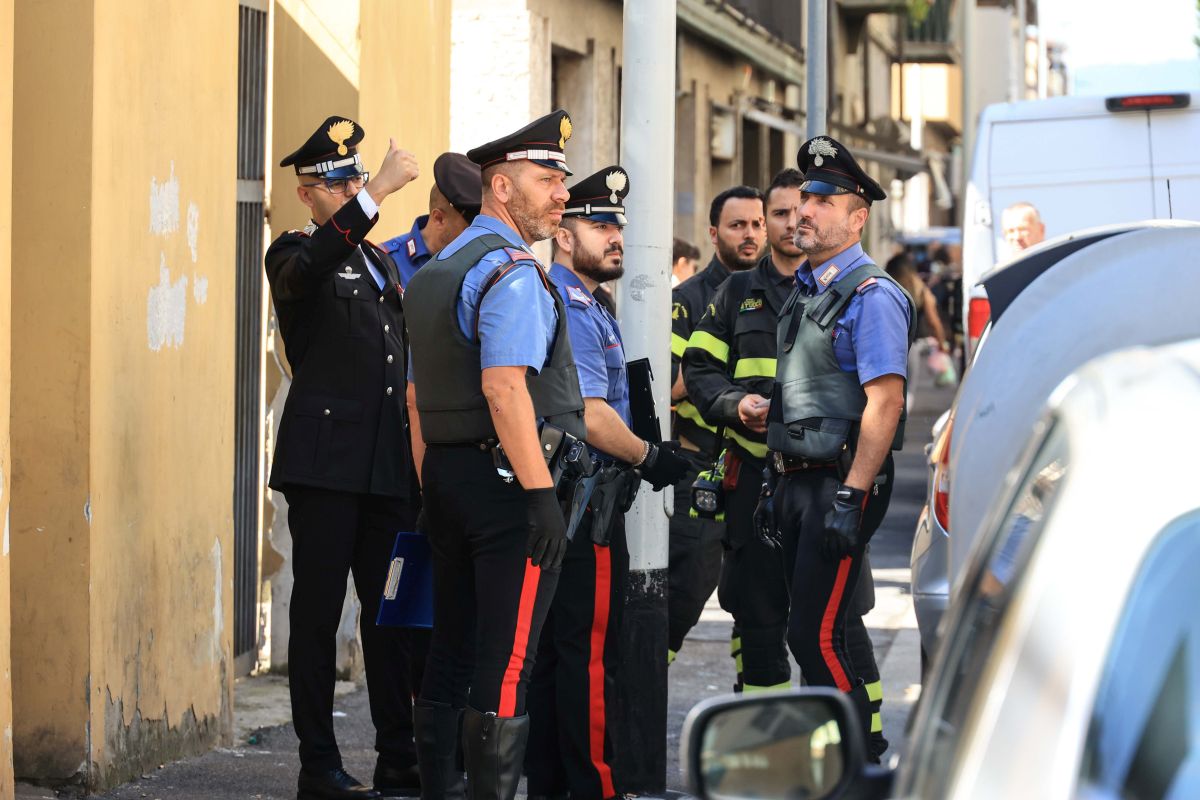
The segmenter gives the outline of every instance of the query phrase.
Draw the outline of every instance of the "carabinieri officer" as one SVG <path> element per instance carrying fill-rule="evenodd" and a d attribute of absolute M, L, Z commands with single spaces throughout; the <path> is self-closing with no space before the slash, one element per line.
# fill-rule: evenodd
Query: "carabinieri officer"
<path fill-rule="evenodd" d="M 903 445 L 907 353 L 913 330 L 913 302 L 906 292 L 868 257 L 859 243 L 873 203 L 887 196 L 842 144 L 826 136 L 806 141 L 797 156 L 803 178 L 796 244 L 808 259 L 796 270 L 796 288 L 782 309 L 777 330 L 777 373 L 768 415 L 767 438 L 774 473 L 764 488 L 764 507 L 773 501 L 773 524 L 763 524 L 763 538 L 782 548 L 792 603 L 788 623 L 787 642 L 808 684 L 834 686 L 850 694 L 861 714 L 864 732 L 871 730 L 873 698 L 852 663 L 846 645 L 845 626 L 868 541 L 883 520 L 891 493 L 894 470 L 891 451 Z"/>
<path fill-rule="evenodd" d="M 623 515 L 638 483 L 638 473 L 658 491 L 680 479 L 688 465 L 669 445 L 659 446 L 642 440 L 632 432 L 628 381 L 622 340 L 616 320 L 593 295 L 600 284 L 623 276 L 624 199 L 629 190 L 628 176 L 620 166 L 610 166 L 573 185 L 555 240 L 556 262 L 549 273 L 566 307 L 568 327 L 585 405 L 586 437 L 602 467 L 596 492 L 567 550 L 560 581 L 540 640 L 529 692 L 530 740 L 526 760 L 527 787 L 530 797 L 570 797 L 579 800 L 607 800 L 618 795 L 613 773 L 613 744 L 609 716 L 614 701 L 621 612 L 625 601 L 629 562 Z"/>
<path fill-rule="evenodd" d="M 436 158 L 433 167 L 434 184 L 430 191 L 428 213 L 417 218 L 409 232 L 386 241 L 379 246 L 392 258 L 398 268 L 401 287 L 406 287 L 413 274 L 433 256 L 465 230 L 479 212 L 481 200 L 480 168 L 461 153 L 446 152 Z"/>
<path fill-rule="evenodd" d="M 391 143 L 380 169 L 368 185 L 356 147 L 365 133 L 353 120 L 330 116 L 281 166 L 294 166 L 299 182 L 297 197 L 310 209 L 312 222 L 304 229 L 279 236 L 265 254 L 265 269 L 293 377 L 280 424 L 269 485 L 287 497 L 294 581 L 290 600 L 289 679 L 294 726 L 300 743 L 299 798 L 378 798 L 343 770 L 332 720 L 335 676 L 335 640 L 350 570 L 362 605 L 361 634 L 372 720 L 376 729 L 375 787 L 392 796 L 419 790 L 413 741 L 412 692 L 407 671 L 396 666 L 408 662 L 408 631 L 375 625 L 396 532 L 413 524 L 411 458 L 405 434 L 405 321 L 394 267 L 386 255 L 364 239 L 378 219 L 379 204 L 419 174 L 414 157 Z"/>
<path fill-rule="evenodd" d="M 472 798 L 513 798 L 518 788 L 529 729 L 524 700 L 540 632 L 557 584 L 567 542 L 564 516 L 539 438 L 539 420 L 582 440 L 585 436 L 584 407 L 567 328 L 565 305 L 529 246 L 556 233 L 569 195 L 563 181 L 569 173 L 563 148 L 572 131 L 569 115 L 560 109 L 507 136 L 471 150 L 467 156 L 482 168 L 482 208 L 472 225 L 415 274 L 406 292 L 419 423 L 414 426 L 414 440 L 423 439 L 422 487 L 434 560 L 434 627 L 427 669 L 415 715 L 423 798 L 462 796 L 462 776 L 454 767 L 461 713 L 464 757 Z"/>

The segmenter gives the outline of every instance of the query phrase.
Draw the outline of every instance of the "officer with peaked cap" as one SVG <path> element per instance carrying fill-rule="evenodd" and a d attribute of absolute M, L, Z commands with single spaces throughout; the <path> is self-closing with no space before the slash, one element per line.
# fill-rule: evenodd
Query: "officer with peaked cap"
<path fill-rule="evenodd" d="M 563 301 L 585 407 L 586 436 L 601 467 L 589 508 L 567 549 L 561 577 L 540 639 L 529 691 L 530 740 L 526 760 L 527 786 L 529 796 L 569 796 L 583 800 L 605 800 L 617 795 L 610 716 L 614 698 L 621 612 L 625 601 L 629 561 L 623 518 L 639 480 L 638 474 L 658 491 L 680 479 L 688 466 L 672 446 L 647 443 L 632 432 L 628 380 L 620 331 L 615 319 L 593 295 L 600 284 L 623 276 L 624 199 L 629 190 L 628 176 L 620 166 L 610 166 L 573 185 L 555 241 L 556 262 L 549 273 Z"/>
<path fill-rule="evenodd" d="M 362 606 L 361 637 L 378 756 L 374 785 L 392 796 L 419 790 L 412 730 L 411 687 L 406 673 L 394 665 L 407 662 L 407 633 L 374 625 L 396 532 L 411 526 L 413 493 L 410 450 L 405 446 L 406 324 L 392 260 L 364 239 L 378 219 L 380 203 L 419 174 L 415 158 L 391 142 L 380 169 L 369 183 L 356 147 L 365 133 L 352 119 L 330 116 L 302 146 L 279 163 L 296 169 L 299 200 L 310 209 L 311 221 L 303 231 L 290 231 L 278 237 L 265 254 L 265 270 L 293 378 L 278 431 L 270 485 L 287 497 L 294 580 L 290 604 L 289 673 L 294 726 L 300 742 L 299 798 L 378 798 L 343 769 L 332 722 L 335 675 L 335 639 L 350 571 Z"/>
<path fill-rule="evenodd" d="M 777 331 L 777 369 L 767 421 L 768 473 L 754 521 L 763 540 L 781 550 L 792 602 L 788 620 L 787 643 L 808 684 L 834 686 L 850 694 L 862 717 L 864 732 L 872 729 L 874 698 L 847 649 L 846 624 L 869 539 L 883 520 L 891 493 L 894 468 L 891 453 L 903 444 L 907 354 L 913 331 L 913 299 L 864 252 L 860 242 L 873 203 L 887 197 L 878 184 L 861 168 L 845 145 L 822 135 L 804 143 L 797 157 L 803 177 L 796 244 L 807 258 L 796 271 L 796 287 L 781 311 Z M 873 736 L 871 757 L 877 762 L 887 740 Z"/>
<path fill-rule="evenodd" d="M 434 626 L 429 658 L 415 717 L 424 798 L 461 797 L 464 782 L 454 763 L 461 718 L 463 752 L 472 798 L 513 798 L 519 783 L 529 728 L 525 695 L 540 632 L 556 587 L 567 543 L 566 523 L 539 437 L 557 430 L 582 440 L 586 434 L 582 399 L 562 300 L 529 246 L 555 234 L 569 198 L 563 180 L 569 173 L 563 147 L 571 134 L 570 116 L 558 110 L 513 133 L 469 151 L 468 158 L 482 169 L 482 207 L 472 224 L 413 276 L 406 293 L 418 422 L 413 430 L 434 561 Z"/>
<path fill-rule="evenodd" d="M 399 271 L 401 287 L 406 287 L 412 275 L 443 247 L 464 231 L 479 211 L 481 200 L 481 179 L 479 167 L 462 154 L 447 152 L 436 158 L 433 167 L 434 184 L 430 191 L 428 214 L 419 216 L 408 233 L 393 238 L 381 244 L 381 248 L 391 256 Z"/>

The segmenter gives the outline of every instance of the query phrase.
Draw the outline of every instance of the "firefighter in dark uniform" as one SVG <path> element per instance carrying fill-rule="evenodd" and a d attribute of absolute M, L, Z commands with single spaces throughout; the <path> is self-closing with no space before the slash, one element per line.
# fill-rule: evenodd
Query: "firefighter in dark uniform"
<path fill-rule="evenodd" d="M 569 331 L 585 405 L 586 437 L 601 468 L 590 505 L 567 550 L 560 581 L 539 642 L 529 693 L 530 739 L 526 759 L 527 787 L 529 797 L 568 797 L 578 800 L 606 800 L 618 795 L 613 773 L 613 744 L 609 716 L 614 697 L 621 611 L 625 601 L 629 562 L 623 514 L 642 476 L 657 491 L 678 481 L 688 464 L 668 446 L 656 447 L 633 434 L 625 357 L 618 323 L 593 294 L 599 284 L 623 276 L 624 199 L 629 189 L 628 176 L 620 166 L 610 166 L 572 186 L 561 226 L 555 235 L 556 261 L 549 273 L 565 304 Z"/>
<path fill-rule="evenodd" d="M 725 427 L 727 451 L 725 517 L 730 550 L 725 554 L 719 589 L 721 606 L 735 615 L 739 623 L 745 692 L 787 688 L 791 672 L 785 641 L 789 600 L 777 552 L 756 537 L 753 515 L 758 502 L 767 453 L 766 418 L 776 371 L 776 330 L 778 315 L 795 286 L 795 271 L 806 258 L 794 241 L 799 219 L 802 173 L 789 167 L 777 174 L 768 188 L 765 201 L 767 236 L 770 251 L 753 270 L 733 274 L 718 290 L 712 301 L 713 309 L 702 318 L 684 355 L 684 368 L 689 396 L 707 419 Z M 850 655 L 872 698 L 883 696 L 871 640 L 861 617 L 873 607 L 873 579 L 866 561 L 855 592 L 855 606 L 847 621 L 846 639 Z M 881 725 L 871 732 L 880 753 L 886 748 Z"/>
<path fill-rule="evenodd" d="M 902 445 L 907 356 L 913 330 L 914 306 L 906 292 L 868 257 L 859 242 L 873 202 L 887 197 L 878 184 L 865 173 L 845 147 L 829 137 L 816 137 L 803 145 L 797 159 L 804 176 L 796 244 L 808 258 L 796 272 L 796 287 L 781 312 L 777 332 L 777 369 L 766 429 L 772 467 L 755 517 L 765 541 L 781 549 L 791 598 L 786 641 L 809 685 L 835 686 L 851 695 L 863 718 L 864 730 L 871 730 L 877 697 L 849 653 L 846 626 L 867 543 L 885 516 L 895 471 L 890 451 Z M 871 755 L 877 762 L 886 740 L 873 737 Z"/>
<path fill-rule="evenodd" d="M 380 246 L 394 261 L 399 272 L 400 284 L 405 289 L 414 273 L 447 244 L 461 234 L 479 212 L 482 188 L 479 167 L 462 154 L 447 152 L 438 156 L 433 165 L 434 184 L 430 191 L 428 214 L 418 216 L 409 232 L 383 242 Z"/>
<path fill-rule="evenodd" d="M 378 755 L 374 786 L 393 796 L 418 791 L 409 676 L 395 665 L 408 663 L 406 631 L 374 625 L 396 532 L 412 525 L 412 470 L 405 430 L 406 349 L 405 322 L 394 264 L 364 238 L 378 219 L 379 204 L 418 175 L 415 158 L 391 144 L 381 167 L 369 184 L 356 148 L 364 130 L 349 119 L 330 116 L 302 146 L 279 163 L 296 168 L 299 199 L 311 209 L 312 222 L 302 231 L 291 231 L 278 237 L 265 254 L 266 274 L 293 378 L 278 431 L 270 485 L 287 497 L 294 581 L 290 602 L 289 679 L 294 725 L 300 744 L 299 798 L 378 798 L 343 770 L 332 721 L 335 674 L 335 639 L 350 571 L 362 606 L 361 639 Z"/>
<path fill-rule="evenodd" d="M 763 249 L 765 234 L 761 191 L 750 186 L 736 186 L 719 193 L 710 204 L 710 236 L 716 251 L 707 267 L 672 289 L 672 367 L 673 437 L 681 443 L 680 453 L 689 461 L 690 469 L 675 487 L 674 513 L 669 524 L 668 603 L 668 663 L 673 662 L 689 630 L 696 624 L 709 597 L 717 586 L 721 569 L 725 528 L 722 516 L 712 520 L 689 512 L 692 505 L 692 484 L 700 471 L 710 468 L 721 449 L 716 425 L 706 421 L 688 397 L 680 364 L 691 334 L 709 306 L 714 293 L 732 272 L 753 269 Z M 740 644 L 736 630 L 730 644 L 741 685 Z"/>

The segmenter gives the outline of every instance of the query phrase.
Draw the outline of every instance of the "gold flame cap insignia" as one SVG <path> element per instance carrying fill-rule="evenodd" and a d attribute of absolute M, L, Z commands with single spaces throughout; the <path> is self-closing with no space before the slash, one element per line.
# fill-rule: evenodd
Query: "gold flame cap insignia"
<path fill-rule="evenodd" d="M 348 120 L 341 120 L 331 124 L 327 131 L 327 135 L 332 142 L 337 145 L 337 153 L 343 157 L 349 152 L 344 142 L 354 135 L 355 131 L 354 123 Z"/>

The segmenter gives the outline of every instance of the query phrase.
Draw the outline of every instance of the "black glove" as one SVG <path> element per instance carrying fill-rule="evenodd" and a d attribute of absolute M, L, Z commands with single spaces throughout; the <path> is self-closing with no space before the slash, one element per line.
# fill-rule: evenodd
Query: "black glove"
<path fill-rule="evenodd" d="M 860 532 L 862 516 L 867 500 L 867 492 L 844 485 L 838 488 L 832 507 L 827 513 L 824 520 L 825 528 L 824 539 L 821 546 L 821 552 L 824 557 L 832 561 L 838 561 L 848 556 L 861 544 L 866 544 L 860 541 Z"/>
<path fill-rule="evenodd" d="M 689 465 L 685 459 L 677 454 L 679 443 L 674 441 L 657 444 L 650 444 L 646 457 L 638 467 L 643 479 L 650 483 L 654 491 L 659 491 L 680 481 L 688 471 Z"/>
<path fill-rule="evenodd" d="M 533 565 L 552 572 L 560 567 L 568 544 L 565 521 L 562 509 L 554 488 L 526 489 L 528 534 L 527 545 L 527 553 Z"/>
<path fill-rule="evenodd" d="M 762 543 L 774 549 L 782 548 L 782 535 L 775 525 L 773 501 L 778 478 L 769 468 L 764 470 L 764 481 L 761 488 L 758 502 L 753 514 L 753 524 L 758 537 Z"/>

